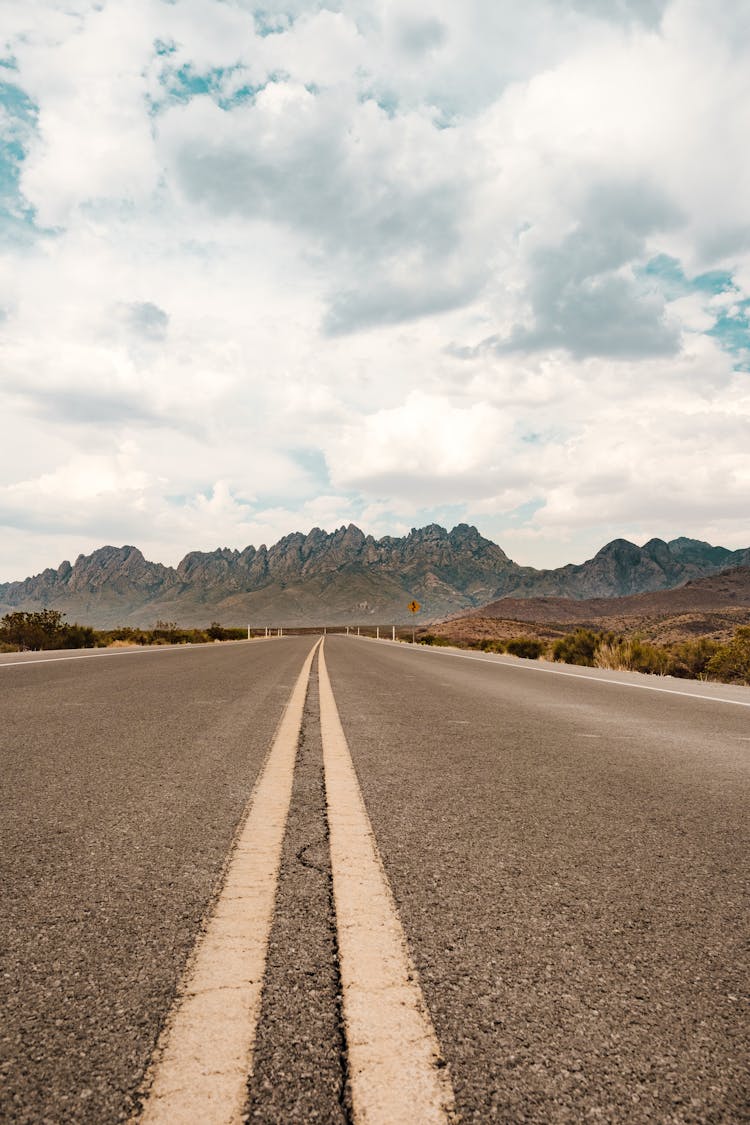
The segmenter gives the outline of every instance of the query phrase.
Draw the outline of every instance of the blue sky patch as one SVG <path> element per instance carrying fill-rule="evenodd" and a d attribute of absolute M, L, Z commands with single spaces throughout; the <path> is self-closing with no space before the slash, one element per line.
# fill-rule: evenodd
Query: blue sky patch
<path fill-rule="evenodd" d="M 635 271 L 637 276 L 654 282 L 667 300 L 674 300 L 695 292 L 701 292 L 713 295 L 736 290 L 732 275 L 729 271 L 715 270 L 697 275 L 691 279 L 687 277 L 679 260 L 663 253 L 654 257 L 643 267 Z"/>
<path fill-rule="evenodd" d="M 33 212 L 21 195 L 19 184 L 21 167 L 26 156 L 26 145 L 36 125 L 38 111 L 37 107 L 21 88 L 10 82 L 0 81 L 0 105 L 3 127 L 0 133 L 0 207 L 2 227 L 5 233 L 18 235 L 22 232 L 16 228 L 21 228 L 33 222 Z M 9 69 L 7 62 L 3 67 Z"/>
<path fill-rule="evenodd" d="M 242 76 L 246 68 L 240 64 L 233 66 L 212 68 L 206 71 L 196 70 L 189 62 L 178 67 L 170 66 L 167 62 L 160 78 L 165 95 L 158 99 L 149 99 L 149 111 L 153 117 L 170 105 L 189 103 L 193 98 L 209 96 L 221 109 L 227 110 L 252 100 L 269 84 L 285 80 L 287 76 L 281 73 L 272 73 L 265 82 L 255 85 L 249 82 L 237 84 L 237 79 Z M 156 53 L 168 61 L 171 52 L 168 44 L 156 41 L 155 46 Z M 229 93 L 227 88 L 232 80 L 233 88 Z"/>
<path fill-rule="evenodd" d="M 719 312 L 714 324 L 705 334 L 714 337 L 721 348 L 736 358 L 736 369 L 750 370 L 750 300 L 741 297 L 741 292 L 730 271 L 722 270 L 707 271 L 690 278 L 686 275 L 679 260 L 667 255 L 658 255 L 636 272 L 637 276 L 654 284 L 668 302 L 696 293 L 704 294 L 709 298 L 724 294 L 738 298 L 730 307 Z"/>
<path fill-rule="evenodd" d="M 721 313 L 713 327 L 707 334 L 716 338 L 721 347 L 735 357 L 736 361 L 735 366 L 737 370 L 750 371 L 750 299 L 743 299 L 738 301 L 729 309 Z"/>
<path fill-rule="evenodd" d="M 223 83 L 232 70 L 228 68 L 213 68 L 205 73 L 196 72 L 190 64 L 185 64 L 175 70 L 169 70 L 165 73 L 163 84 L 170 101 L 187 102 L 194 97 L 207 95 L 220 96 Z"/>

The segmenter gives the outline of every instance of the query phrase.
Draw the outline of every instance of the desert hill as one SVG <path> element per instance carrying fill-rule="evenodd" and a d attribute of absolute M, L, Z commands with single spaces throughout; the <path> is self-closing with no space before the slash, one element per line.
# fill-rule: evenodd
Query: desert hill
<path fill-rule="evenodd" d="M 541 622 L 574 623 L 586 623 L 614 616 L 659 616 L 684 612 L 708 612 L 730 607 L 750 607 L 750 566 L 743 566 L 697 579 L 692 579 L 677 588 L 617 597 L 578 599 L 567 597 L 504 597 L 486 605 L 476 612 L 484 616 Z"/>
<path fill-rule="evenodd" d="M 648 640 L 664 644 L 704 635 L 725 642 L 739 625 L 750 624 L 750 566 L 743 566 L 698 579 L 694 579 L 677 588 L 621 597 L 586 599 L 552 597 L 532 598 L 504 597 L 467 614 L 457 615 L 431 629 L 439 635 L 469 641 L 490 637 L 507 638 L 523 633 L 550 638 L 560 636 L 578 627 L 625 634 L 638 633 Z"/>

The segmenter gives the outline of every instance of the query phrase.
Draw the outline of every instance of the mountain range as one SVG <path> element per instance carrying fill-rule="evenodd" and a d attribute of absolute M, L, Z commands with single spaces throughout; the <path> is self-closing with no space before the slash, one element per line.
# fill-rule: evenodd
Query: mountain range
<path fill-rule="evenodd" d="M 215 619 L 225 624 L 292 625 L 357 622 L 401 623 L 409 618 L 408 603 L 414 598 L 422 604 L 419 622 L 431 621 L 507 598 L 562 597 L 575 599 L 616 597 L 673 588 L 692 579 L 731 568 L 750 565 L 750 548 L 732 551 L 693 539 L 651 540 L 641 548 L 623 538 L 611 541 L 587 562 L 543 571 L 517 565 L 498 545 L 485 538 L 474 527 L 461 523 L 449 532 L 435 523 L 400 537 L 373 538 L 352 524 L 329 533 L 320 529 L 287 535 L 270 547 L 189 552 L 175 568 L 147 561 L 135 546 L 106 546 L 22 581 L 0 584 L 0 613 L 54 607 L 70 618 L 102 629 L 122 624 L 150 626 L 158 619 L 178 621 L 182 625 L 204 625 Z"/>

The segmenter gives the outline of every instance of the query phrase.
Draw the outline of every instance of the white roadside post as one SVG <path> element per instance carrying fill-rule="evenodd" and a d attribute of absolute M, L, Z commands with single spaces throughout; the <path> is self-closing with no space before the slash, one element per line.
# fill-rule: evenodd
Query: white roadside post
<path fill-rule="evenodd" d="M 379 625 L 376 628 L 376 639 L 380 639 Z"/>
<path fill-rule="evenodd" d="M 392 641 L 394 641 L 395 643 L 396 637 L 396 628 L 394 624 L 392 627 Z"/>

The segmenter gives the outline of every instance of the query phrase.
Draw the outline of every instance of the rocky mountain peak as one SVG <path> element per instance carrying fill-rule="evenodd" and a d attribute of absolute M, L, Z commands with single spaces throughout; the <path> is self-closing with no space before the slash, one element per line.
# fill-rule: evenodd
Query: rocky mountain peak
<path fill-rule="evenodd" d="M 640 558 L 641 550 L 637 545 L 626 539 L 622 538 L 616 538 L 603 546 L 594 556 L 594 560 L 614 559 L 615 560 L 632 559 L 634 560 Z"/>
<path fill-rule="evenodd" d="M 585 563 L 541 571 L 519 566 L 472 525 L 459 524 L 449 531 L 437 524 L 412 529 L 407 536 L 375 539 L 350 522 L 329 533 L 317 527 L 287 535 L 271 546 L 188 552 L 176 569 L 147 561 L 136 546 L 105 547 L 20 582 L 0 584 L 0 610 L 52 606 L 92 625 L 148 624 L 161 617 L 199 625 L 216 618 L 228 624 L 251 621 L 287 623 L 352 621 L 363 606 L 383 623 L 402 620 L 413 597 L 422 603 L 425 621 L 507 597 L 605 598 L 669 589 L 694 578 L 730 567 L 750 565 L 750 549 L 734 551 L 685 538 L 667 542 L 654 538 L 642 547 L 622 538 L 611 541 Z"/>

